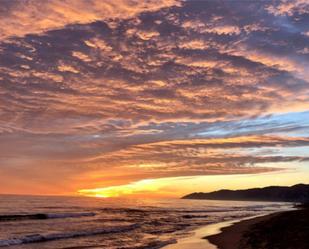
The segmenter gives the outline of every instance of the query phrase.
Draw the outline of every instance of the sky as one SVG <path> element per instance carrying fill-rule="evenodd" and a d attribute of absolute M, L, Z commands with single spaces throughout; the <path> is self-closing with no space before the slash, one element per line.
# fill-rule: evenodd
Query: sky
<path fill-rule="evenodd" d="M 0 194 L 81 195 L 104 197 L 132 196 L 153 197 L 176 197 L 195 191 L 210 191 L 223 188 L 240 189 L 273 185 L 291 185 L 302 182 L 309 183 L 309 6 L 308 0 L 237 1 L 121 0 L 110 1 L 106 0 L 0 0 Z"/>

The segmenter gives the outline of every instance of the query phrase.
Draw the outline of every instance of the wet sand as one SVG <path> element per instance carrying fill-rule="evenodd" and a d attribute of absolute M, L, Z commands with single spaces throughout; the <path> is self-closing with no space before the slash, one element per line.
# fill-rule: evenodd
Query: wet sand
<path fill-rule="evenodd" d="M 212 224 L 205 226 L 194 231 L 194 233 L 192 236 L 178 240 L 176 244 L 172 244 L 163 248 L 166 249 L 218 249 L 216 248 L 225 249 L 238 249 L 238 244 L 241 238 L 243 233 L 252 225 L 268 219 L 278 214 L 276 213 L 272 214 L 256 217 L 247 218 L 239 220 L 235 220 Z"/>
<path fill-rule="evenodd" d="M 208 240 L 203 239 L 203 237 L 208 236 L 215 234 L 220 233 L 220 229 L 223 227 L 230 226 L 234 223 L 230 222 L 224 222 L 212 224 L 205 226 L 194 231 L 192 236 L 178 240 L 176 244 L 172 244 L 165 247 L 163 248 L 166 249 L 216 249 L 217 247 L 209 242 Z"/>
<path fill-rule="evenodd" d="M 245 232 L 252 226 L 256 224 L 270 219 L 282 213 L 274 213 L 276 214 L 272 214 L 264 216 L 252 218 L 234 223 L 233 225 L 227 227 L 221 228 L 221 232 L 216 234 L 213 234 L 209 236 L 206 235 L 204 238 L 206 239 L 212 244 L 216 245 L 217 246 L 213 248 L 226 249 L 239 249 L 240 243 L 241 240 Z"/>

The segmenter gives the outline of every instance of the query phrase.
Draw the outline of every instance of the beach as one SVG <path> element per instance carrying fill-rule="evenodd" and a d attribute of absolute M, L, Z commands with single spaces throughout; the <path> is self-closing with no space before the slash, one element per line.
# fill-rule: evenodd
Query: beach
<path fill-rule="evenodd" d="M 250 218 L 245 218 L 217 223 L 208 225 L 195 230 L 192 236 L 188 237 L 178 240 L 176 244 L 172 244 L 163 248 L 166 249 L 218 249 L 238 249 L 238 243 L 241 238 L 243 233 L 252 225 L 268 219 L 280 213 L 274 213 L 272 214 L 252 217 Z"/>
<path fill-rule="evenodd" d="M 221 232 L 219 233 L 208 236 L 204 236 L 204 239 L 207 239 L 211 244 L 215 245 L 220 249 L 239 249 L 239 245 L 245 232 L 246 233 L 250 227 L 261 222 L 268 220 L 272 217 L 279 215 L 281 213 L 274 213 L 276 214 L 264 215 L 266 216 L 257 217 L 246 220 L 239 221 L 226 227 L 220 228 Z"/>
<path fill-rule="evenodd" d="M 309 210 L 308 208 L 302 209 L 276 213 L 265 216 L 259 217 L 238 222 L 228 227 L 221 228 L 221 233 L 204 237 L 209 242 L 220 249 L 276 249 L 274 248 L 283 249 L 307 249 L 309 246 Z"/>
<path fill-rule="evenodd" d="M 300 209 L 280 212 L 278 212 L 252 218 L 247 218 L 207 225 L 194 231 L 191 237 L 184 238 L 177 241 L 177 243 L 163 247 L 166 249 L 309 249 L 309 209 L 307 208 Z"/>

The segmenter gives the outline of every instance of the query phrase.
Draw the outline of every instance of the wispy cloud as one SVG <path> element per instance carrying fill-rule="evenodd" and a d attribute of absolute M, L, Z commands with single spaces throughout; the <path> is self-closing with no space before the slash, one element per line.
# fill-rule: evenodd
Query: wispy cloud
<path fill-rule="evenodd" d="M 35 34 L 45 32 L 49 30 L 60 29 L 68 25 L 77 24 L 85 24 L 99 20 L 104 20 L 112 22 L 116 19 L 124 19 L 132 17 L 144 11 L 154 11 L 165 7 L 169 7 L 178 4 L 177 1 L 172 0 L 156 1 L 140 1 L 118 0 L 112 2 L 104 0 L 103 1 L 97 0 L 76 0 L 72 5 L 72 1 L 48 0 L 43 2 L 39 1 L 15 0 L 3 0 L 1 3 L 0 12 L 1 18 L 0 39 L 18 36 L 24 36 L 28 34 Z"/>
<path fill-rule="evenodd" d="M 278 155 L 274 152 L 281 148 L 308 147 L 308 113 L 303 112 L 309 110 L 308 69 L 309 64 L 308 7 L 307 1 L 260 1 L 243 4 L 232 1 L 116 1 L 62 1 L 50 0 L 43 3 L 39 1 L 2 1 L 0 9 L 1 26 L 0 33 L 0 159 L 3 173 L 12 175 L 16 170 L 23 169 L 31 171 L 44 161 L 51 174 L 59 174 L 73 182 L 69 189 L 76 187 L 76 179 L 85 175 L 106 172 L 104 177 L 118 177 L 116 172 L 126 169 L 127 174 L 122 178 L 123 184 L 145 178 L 211 174 L 255 173 L 263 171 L 276 170 L 281 167 L 266 167 L 271 163 L 305 161 L 307 156 Z M 256 150 L 270 149 L 267 155 L 261 156 Z M 82 184 L 90 183 L 86 179 Z"/>

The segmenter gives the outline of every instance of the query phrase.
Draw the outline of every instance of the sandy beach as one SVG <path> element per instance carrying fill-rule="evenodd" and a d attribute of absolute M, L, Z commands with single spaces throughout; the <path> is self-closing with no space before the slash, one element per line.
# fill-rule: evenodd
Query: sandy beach
<path fill-rule="evenodd" d="M 195 230 L 192 236 L 178 240 L 176 244 L 172 244 L 163 248 L 168 249 L 258 249 L 272 249 L 276 248 L 281 249 L 308 249 L 309 241 L 309 209 L 300 209 L 298 210 L 284 211 L 256 217 L 211 224 Z"/>
<path fill-rule="evenodd" d="M 268 219 L 274 216 L 279 214 L 278 212 L 273 214 L 266 215 L 258 217 L 247 218 L 222 222 L 208 225 L 195 230 L 192 236 L 178 240 L 176 244 L 172 244 L 163 248 L 166 249 L 218 249 L 238 249 L 238 245 L 243 233 L 252 225 Z"/>
<path fill-rule="evenodd" d="M 221 233 L 203 237 L 210 243 L 216 245 L 216 248 L 223 249 L 275 249 L 273 248 L 282 249 L 308 249 L 309 243 L 309 209 L 307 208 L 276 213 L 265 216 L 259 217 L 238 222 L 228 227 L 221 228 Z"/>
<path fill-rule="evenodd" d="M 244 233 L 252 226 L 258 223 L 268 220 L 272 217 L 274 217 L 282 213 L 280 212 L 281 213 L 276 213 L 259 217 L 252 218 L 240 221 L 233 224 L 229 226 L 221 228 L 221 232 L 219 233 L 208 236 L 204 236 L 204 239 L 206 239 L 212 244 L 218 246 L 214 248 L 225 249 L 239 249 L 240 242 L 242 238 Z"/>

